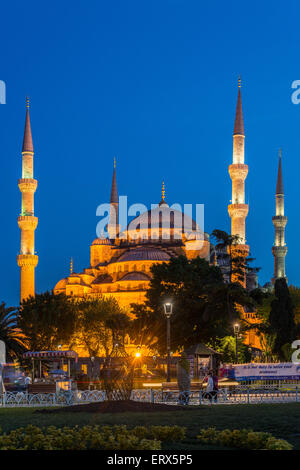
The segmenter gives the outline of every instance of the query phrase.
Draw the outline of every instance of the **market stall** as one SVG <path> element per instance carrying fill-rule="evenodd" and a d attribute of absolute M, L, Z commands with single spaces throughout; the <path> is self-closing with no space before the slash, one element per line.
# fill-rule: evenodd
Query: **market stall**
<path fill-rule="evenodd" d="M 77 362 L 78 356 L 76 352 L 71 350 L 59 350 L 55 351 L 30 351 L 23 354 L 23 359 L 31 359 L 32 363 L 32 384 L 29 385 L 31 392 L 38 391 L 38 393 L 44 390 L 58 391 L 60 389 L 68 390 L 71 389 L 71 365 L 72 361 Z M 45 377 L 42 370 L 42 362 L 44 361 L 50 363 L 52 362 L 54 367 L 50 368 L 48 375 Z"/>

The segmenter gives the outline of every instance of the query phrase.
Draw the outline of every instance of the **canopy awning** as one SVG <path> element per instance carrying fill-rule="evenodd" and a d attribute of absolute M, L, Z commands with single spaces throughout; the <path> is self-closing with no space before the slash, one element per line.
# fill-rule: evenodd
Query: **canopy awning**
<path fill-rule="evenodd" d="M 185 352 L 187 356 L 194 355 L 205 356 L 209 356 L 220 355 L 220 353 L 216 351 L 202 343 L 198 343 L 200 344 L 193 345 L 189 348 L 184 351 Z"/>
<path fill-rule="evenodd" d="M 67 358 L 68 359 L 75 359 L 77 362 L 78 356 L 78 355 L 75 351 L 69 350 L 58 350 L 56 351 L 30 351 L 23 354 L 23 358 L 32 358 L 52 360 L 59 359 Z"/>

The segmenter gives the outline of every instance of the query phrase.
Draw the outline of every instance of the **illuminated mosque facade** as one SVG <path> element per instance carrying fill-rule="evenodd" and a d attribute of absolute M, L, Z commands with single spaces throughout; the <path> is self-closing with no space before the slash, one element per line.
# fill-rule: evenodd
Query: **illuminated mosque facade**
<path fill-rule="evenodd" d="M 129 307 L 131 303 L 143 303 L 151 278 L 151 266 L 155 263 L 166 263 L 173 257 L 184 255 L 189 259 L 200 257 L 205 259 L 212 264 L 219 264 L 226 279 L 226 264 L 222 263 L 222 253 L 218 253 L 209 240 L 209 235 L 203 232 L 196 222 L 182 212 L 169 206 L 166 199 L 164 183 L 160 202 L 155 209 L 148 210 L 132 220 L 125 230 L 121 231 L 119 223 L 119 202 L 115 162 L 114 164 L 110 203 L 109 222 L 107 226 L 108 237 L 100 236 L 93 241 L 90 247 L 90 265 L 79 273 L 74 273 L 72 267 L 70 274 L 56 283 L 53 293 L 61 293 L 78 298 L 95 298 L 104 296 L 113 296 L 123 308 Z M 38 185 L 33 173 L 33 159 L 34 155 L 29 112 L 29 101 L 27 107 L 22 153 L 22 177 L 18 182 L 22 197 L 22 207 L 18 222 L 21 232 L 21 250 L 16 259 L 21 271 L 20 292 L 20 301 L 35 295 L 35 271 L 38 261 L 38 257 L 35 251 L 35 231 L 38 221 L 34 213 L 34 194 Z M 244 158 L 245 135 L 242 109 L 241 86 L 239 80 L 239 85 L 233 139 L 233 160 L 229 168 L 229 174 L 232 181 L 232 199 L 228 209 L 231 220 L 231 234 L 238 236 L 238 242 L 233 246 L 232 256 L 248 257 L 249 247 L 246 240 L 246 219 L 249 207 L 245 202 L 245 182 L 248 171 Z M 285 226 L 288 220 L 284 214 L 284 200 L 281 159 L 280 154 L 276 195 L 276 215 L 272 218 L 275 229 L 275 243 L 272 249 L 274 257 L 274 271 L 273 282 L 280 277 L 285 277 L 285 258 L 287 250 L 285 242 Z M 256 287 L 256 280 L 245 272 L 244 285 L 248 288 Z M 247 321 L 256 322 L 255 311 L 245 314 Z M 247 342 L 252 346 L 259 347 L 255 333 Z"/>

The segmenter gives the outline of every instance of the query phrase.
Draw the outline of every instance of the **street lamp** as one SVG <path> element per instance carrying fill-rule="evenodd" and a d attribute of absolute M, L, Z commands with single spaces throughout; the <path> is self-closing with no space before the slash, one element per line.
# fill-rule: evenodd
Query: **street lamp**
<path fill-rule="evenodd" d="M 140 349 L 141 349 L 139 345 L 137 348 L 136 354 L 135 352 L 135 356 L 138 360 L 141 356 L 141 352 Z"/>
<path fill-rule="evenodd" d="M 91 377 L 93 380 L 94 376 L 94 365 L 95 357 L 92 356 L 90 359 L 91 359 Z"/>
<path fill-rule="evenodd" d="M 234 334 L 236 338 L 236 363 L 238 363 L 238 338 L 240 330 L 240 325 L 237 323 L 235 323 L 234 326 Z"/>
<path fill-rule="evenodd" d="M 164 305 L 164 311 L 167 321 L 167 382 L 170 382 L 170 318 L 173 312 L 173 306 L 171 302 L 166 302 Z"/>

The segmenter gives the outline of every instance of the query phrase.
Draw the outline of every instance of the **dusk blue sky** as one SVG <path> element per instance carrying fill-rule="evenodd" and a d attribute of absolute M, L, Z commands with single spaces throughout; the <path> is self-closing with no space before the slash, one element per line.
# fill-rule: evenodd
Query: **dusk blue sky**
<path fill-rule="evenodd" d="M 246 163 L 250 166 L 246 184 L 246 200 L 250 206 L 246 226 L 247 239 L 257 266 L 261 266 L 260 284 L 269 281 L 273 273 L 273 258 L 271 250 L 274 239 L 272 220 L 275 210 L 274 198 L 278 161 L 278 148 L 282 149 L 287 224 L 286 237 L 288 248 L 286 267 L 289 283 L 300 285 L 299 260 L 300 129 L 300 106 L 291 103 L 291 83 L 299 78 L 299 2 L 225 1 L 206 2 L 186 0 L 135 0 L 48 2 L 26 1 L 6 2 L 1 7 L 1 58 L 0 77 L 7 85 L 7 104 L 0 107 L 1 221 L 0 244 L 1 250 L 0 299 L 15 306 L 19 299 L 19 271 L 15 258 L 20 248 L 20 233 L 17 223 L 21 202 L 17 181 L 21 176 L 21 154 L 27 94 L 31 102 L 31 122 L 35 152 L 35 177 L 39 180 L 35 198 L 35 214 L 40 218 L 35 240 L 39 261 L 36 271 L 36 291 L 40 292 L 53 288 L 57 281 L 69 273 L 70 257 L 74 257 L 74 271 L 89 267 L 89 246 L 96 235 L 96 207 L 109 200 L 114 154 L 117 159 L 117 177 L 119 194 L 128 196 L 129 203 L 142 202 L 149 205 L 160 201 L 162 179 L 166 185 L 166 198 L 169 203 L 205 203 L 205 231 L 210 232 L 215 228 L 231 230 L 227 207 L 231 197 L 231 182 L 227 169 L 232 160 L 232 138 L 239 72 L 242 77 L 242 93 L 246 140 Z"/>

